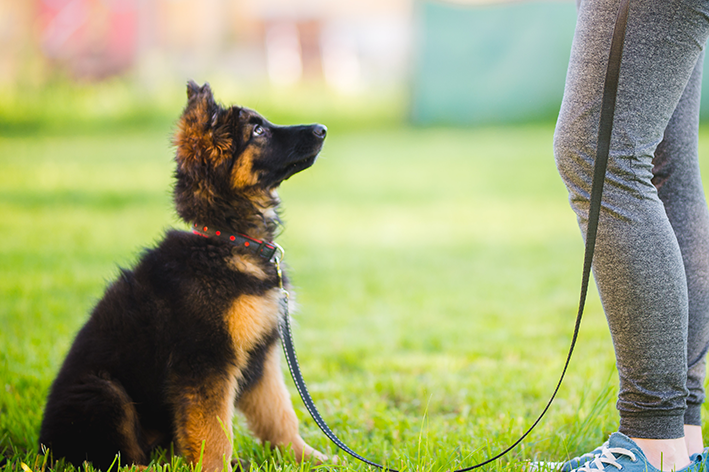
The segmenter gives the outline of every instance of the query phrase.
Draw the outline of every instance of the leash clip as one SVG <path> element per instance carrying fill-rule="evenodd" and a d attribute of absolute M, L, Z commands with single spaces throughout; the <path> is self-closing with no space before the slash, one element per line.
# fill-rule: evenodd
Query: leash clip
<path fill-rule="evenodd" d="M 278 243 L 272 242 L 276 249 L 276 251 L 273 257 L 273 261 L 275 265 L 277 273 L 279 287 L 287 300 L 289 297 L 289 293 L 284 287 L 283 280 L 283 276 L 281 266 L 281 262 L 285 254 L 284 250 Z"/>

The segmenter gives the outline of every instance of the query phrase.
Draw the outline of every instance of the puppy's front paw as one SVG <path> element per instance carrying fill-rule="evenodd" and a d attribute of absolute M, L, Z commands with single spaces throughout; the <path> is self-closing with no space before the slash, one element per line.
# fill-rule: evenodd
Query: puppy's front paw
<path fill-rule="evenodd" d="M 304 454 L 304 459 L 308 459 L 311 460 L 318 465 L 328 462 L 330 462 L 330 458 L 324 454 L 316 450 L 309 446 L 308 445 L 309 451 Z"/>
<path fill-rule="evenodd" d="M 305 444 L 302 451 L 303 451 L 302 456 L 299 460 L 301 461 L 306 460 L 310 460 L 316 465 L 332 464 L 334 465 L 338 464 L 339 460 L 338 456 L 329 457 L 326 455 L 306 444 Z"/>
<path fill-rule="evenodd" d="M 244 459 L 234 458 L 231 462 L 233 472 L 249 472 L 254 470 L 251 466 L 251 462 Z"/>

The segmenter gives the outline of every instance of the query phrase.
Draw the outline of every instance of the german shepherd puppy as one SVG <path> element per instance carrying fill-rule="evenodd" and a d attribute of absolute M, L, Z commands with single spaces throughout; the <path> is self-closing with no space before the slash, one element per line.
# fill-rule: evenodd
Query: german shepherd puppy
<path fill-rule="evenodd" d="M 232 460 L 232 421 L 236 407 L 243 412 L 254 435 L 274 445 L 292 448 L 298 461 L 312 456 L 317 462 L 328 459 L 305 443 L 298 433 L 298 422 L 279 366 L 278 329 L 282 298 L 274 257 L 278 247 L 272 241 L 279 222 L 276 210 L 279 200 L 276 191 L 282 181 L 313 165 L 323 145 L 327 129 L 321 125 L 277 127 L 252 110 L 235 106 L 226 109 L 215 102 L 208 83 L 201 87 L 191 81 L 187 86 L 188 103 L 178 123 L 174 139 L 176 164 L 174 198 L 178 215 L 193 227 L 193 232 L 170 230 L 156 247 L 145 251 L 134 270 L 122 270 L 118 279 L 110 285 L 76 338 L 49 393 L 40 433 L 40 443 L 51 449 L 54 458 L 62 457 L 77 466 L 87 461 L 103 471 L 110 467 L 118 453 L 122 464 L 148 465 L 153 448 L 174 445 L 175 451 L 194 464 L 201 458 L 205 471 L 220 470 Z"/>

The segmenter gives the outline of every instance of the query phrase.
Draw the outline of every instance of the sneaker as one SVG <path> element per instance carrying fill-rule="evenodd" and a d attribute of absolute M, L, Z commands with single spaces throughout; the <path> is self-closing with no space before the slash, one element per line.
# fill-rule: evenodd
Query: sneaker
<path fill-rule="evenodd" d="M 709 447 L 705 447 L 702 453 L 697 453 L 690 455 L 690 459 L 694 461 L 695 460 L 701 461 L 707 459 L 707 455 L 709 455 Z"/>
<path fill-rule="evenodd" d="M 573 458 L 565 462 L 559 462 L 556 470 L 559 472 L 570 472 L 595 459 L 600 456 L 603 450 L 609 447 L 609 443 L 607 440 L 605 443 L 593 450 L 580 456 Z"/>
<path fill-rule="evenodd" d="M 648 462 L 645 455 L 635 442 L 626 436 L 620 433 L 613 433 L 606 444 L 601 447 L 601 452 L 592 459 L 573 470 L 577 472 L 600 472 L 611 466 L 615 469 L 609 469 L 614 472 L 622 470 L 626 472 L 660 472 Z M 692 462 L 686 467 L 680 470 L 684 472 L 706 472 L 706 457 L 700 453 L 692 456 Z"/>
<path fill-rule="evenodd" d="M 697 454 L 692 454 L 689 459 L 693 461 L 692 462 L 697 464 L 696 470 L 693 472 L 709 472 L 708 466 L 709 452 L 709 446 L 702 451 L 704 452 Z"/>
<path fill-rule="evenodd" d="M 564 462 L 561 461 L 553 462 L 536 461 L 531 463 L 529 467 L 526 468 L 526 472 L 570 472 L 578 468 L 584 464 L 594 459 L 601 454 L 602 450 L 608 446 L 608 440 L 605 443 L 592 451 Z"/>
<path fill-rule="evenodd" d="M 565 462 L 535 462 L 531 470 L 541 472 L 601 472 L 606 470 L 617 472 L 622 469 L 626 472 L 661 472 L 648 462 L 642 450 L 629 438 L 621 433 L 613 433 L 607 442 L 590 452 Z M 707 463 L 709 456 L 709 448 L 705 448 L 702 454 L 693 454 L 690 458 L 691 462 L 687 467 L 676 472 L 708 472 Z"/>

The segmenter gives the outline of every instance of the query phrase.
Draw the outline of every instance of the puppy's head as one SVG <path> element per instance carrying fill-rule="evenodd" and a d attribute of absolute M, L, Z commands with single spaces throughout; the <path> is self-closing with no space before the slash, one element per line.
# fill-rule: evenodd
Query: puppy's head
<path fill-rule="evenodd" d="M 311 166 L 315 161 L 322 147 L 327 130 L 323 125 L 275 126 L 254 111 L 236 106 L 225 108 L 216 103 L 209 85 L 199 86 L 191 81 L 187 86 L 188 103 L 178 123 L 174 141 L 176 148 L 176 172 L 175 199 L 178 212 L 187 222 L 213 220 L 221 212 L 230 214 L 230 219 L 240 218 L 232 212 L 248 210 L 248 202 L 257 207 L 277 203 L 274 190 L 285 180 L 294 174 Z"/>

